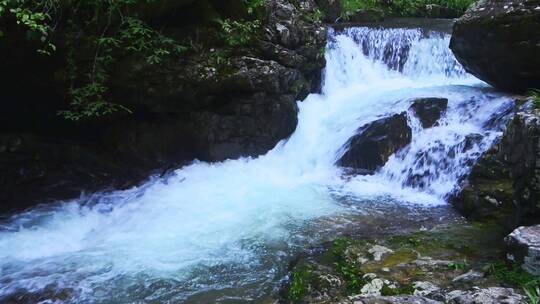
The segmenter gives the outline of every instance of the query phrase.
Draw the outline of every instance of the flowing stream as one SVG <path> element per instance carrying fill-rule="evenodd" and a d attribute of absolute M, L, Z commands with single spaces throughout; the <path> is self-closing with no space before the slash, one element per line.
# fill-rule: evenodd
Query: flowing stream
<path fill-rule="evenodd" d="M 129 190 L 95 194 L 72 201 L 39 207 L 14 216 L 0 223 L 0 302 L 15 299 L 46 303 L 174 303 L 183 301 L 197 303 L 260 301 L 277 290 L 286 272 L 287 264 L 296 253 L 368 221 L 372 227 L 401 228 L 400 218 L 406 218 L 419 225 L 435 221 L 451 213 L 446 200 L 456 190 L 476 159 L 497 140 L 513 102 L 465 72 L 456 61 L 448 47 L 450 37 L 447 33 L 413 28 L 358 28 L 330 30 L 323 93 L 311 95 L 299 104 L 299 124 L 294 134 L 263 156 L 210 164 L 198 162 L 178 170 L 166 178 L 152 178 L 143 185 Z M 409 122 L 413 130 L 413 142 L 395 155 L 373 176 L 346 177 L 334 164 L 344 152 L 346 142 L 360 126 L 385 116 L 406 111 L 416 97 L 444 97 L 449 99 L 448 110 L 437 126 L 423 130 L 413 113 L 409 113 Z"/>

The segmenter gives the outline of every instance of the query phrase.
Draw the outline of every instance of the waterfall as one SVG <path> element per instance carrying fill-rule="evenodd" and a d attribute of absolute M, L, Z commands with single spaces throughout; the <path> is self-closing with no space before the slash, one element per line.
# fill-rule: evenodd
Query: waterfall
<path fill-rule="evenodd" d="M 466 176 L 475 160 L 500 137 L 505 114 L 512 105 L 512 101 L 465 72 L 448 49 L 449 35 L 440 32 L 410 29 L 351 28 L 343 31 L 330 30 L 326 55 L 327 63 L 322 94 L 313 94 L 299 104 L 299 124 L 294 134 L 263 156 L 215 163 L 194 162 L 165 178 L 151 178 L 145 184 L 128 190 L 93 194 L 76 200 L 45 205 L 16 215 L 0 223 L 0 301 L 19 295 L 34 295 L 51 300 L 91 303 L 180 301 L 216 290 L 240 289 L 248 300 L 273 290 L 282 275 L 283 266 L 293 253 L 309 244 L 318 242 L 325 231 L 333 231 L 330 224 L 361 208 L 364 201 L 428 207 L 446 204 L 445 198 L 459 187 L 459 181 Z M 412 99 L 419 97 L 443 97 L 449 99 L 449 108 L 437 127 L 422 129 L 415 121 L 414 113 L 409 113 L 413 131 L 413 143 L 394 155 L 375 175 L 344 178 L 342 170 L 334 165 L 359 127 L 382 117 L 408 110 Z M 352 203 L 343 204 L 342 198 L 348 198 Z"/>

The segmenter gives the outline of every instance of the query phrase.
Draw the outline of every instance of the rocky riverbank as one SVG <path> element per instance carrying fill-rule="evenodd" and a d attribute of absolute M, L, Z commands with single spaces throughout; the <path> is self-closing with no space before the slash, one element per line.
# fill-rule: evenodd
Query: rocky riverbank
<path fill-rule="evenodd" d="M 299 259 L 293 267 L 283 294 L 283 301 L 288 303 L 526 303 L 522 288 L 533 288 L 539 279 L 513 265 L 507 265 L 504 260 L 504 249 L 502 238 L 505 234 L 505 230 L 495 223 L 458 223 L 437 227 L 414 233 L 391 236 L 385 239 L 362 239 L 340 238 L 313 250 L 309 256 Z"/>
<path fill-rule="evenodd" d="M 0 121 L 2 128 L 0 135 L 0 214 L 52 200 L 74 198 L 84 191 L 93 191 L 111 188 L 120 189 L 136 184 L 151 174 L 161 174 L 164 170 L 181 166 L 194 160 L 215 161 L 263 154 L 295 130 L 297 122 L 297 101 L 320 89 L 321 72 L 325 64 L 324 55 L 326 31 L 321 22 L 313 17 L 318 9 L 312 0 L 295 1 L 283 0 L 264 1 L 259 32 L 253 42 L 232 48 L 205 31 L 215 31 L 216 18 L 233 18 L 247 14 L 241 0 L 226 8 L 217 1 L 159 1 L 139 8 L 142 18 L 150 24 L 158 22 L 163 31 L 179 41 L 192 40 L 191 50 L 177 58 L 169 59 L 159 64 L 149 64 L 138 55 L 126 57 L 111 67 L 110 91 L 113 99 L 133 113 L 119 113 L 98 120 L 70 122 L 57 114 L 63 107 L 62 77 L 67 73 L 63 60 L 65 49 L 62 38 L 64 24 L 60 23 L 56 31 L 58 50 L 51 58 L 44 58 L 12 32 L 0 49 L 3 58 L 2 70 L 11 76 L 3 93 L 11 102 L 2 113 Z M 82 42 L 79 50 L 75 45 L 75 52 L 84 53 Z"/>
<path fill-rule="evenodd" d="M 502 137 L 490 151 L 481 156 L 468 178 L 463 181 L 463 188 L 451 201 L 456 208 L 469 219 L 466 224 L 455 223 L 418 232 L 371 238 L 339 238 L 314 250 L 294 263 L 283 290 L 282 301 L 286 303 L 537 303 L 539 294 L 539 226 L 521 227 L 510 233 L 516 226 L 538 224 L 539 208 L 540 115 L 531 98 L 518 97 L 509 122 L 504 129 Z M 521 92 L 539 87 L 540 76 L 537 59 L 532 53 L 538 53 L 540 33 L 536 33 L 540 2 L 534 1 L 479 1 L 455 25 L 451 46 L 459 60 L 469 72 L 501 89 Z M 387 131 L 400 119 L 398 115 L 379 121 L 362 129 L 358 138 L 350 142 L 351 147 L 340 162 L 344 165 L 360 169 L 360 173 L 375 169 L 386 161 L 376 161 L 388 151 L 392 154 L 402 146 L 401 141 L 407 141 L 408 135 L 397 136 L 396 130 Z M 376 142 L 370 142 L 369 147 L 380 147 L 368 161 L 369 153 L 362 153 L 366 148 L 354 150 L 355 146 L 369 140 L 373 130 L 377 130 Z M 398 129 L 407 131 L 405 123 Z"/>

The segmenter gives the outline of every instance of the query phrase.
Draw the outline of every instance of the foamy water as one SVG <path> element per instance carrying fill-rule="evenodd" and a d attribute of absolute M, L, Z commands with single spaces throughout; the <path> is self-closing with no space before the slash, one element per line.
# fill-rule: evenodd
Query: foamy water
<path fill-rule="evenodd" d="M 449 36 L 441 33 L 426 34 L 418 30 L 353 28 L 339 33 L 330 32 L 323 94 L 310 96 L 299 104 L 299 124 L 294 134 L 265 155 L 255 159 L 240 159 L 211 164 L 198 162 L 178 170 L 166 178 L 153 178 L 143 185 L 129 190 L 96 194 L 76 200 L 42 207 L 19 214 L 0 225 L 0 300 L 14 295 L 43 294 L 52 301 L 84 303 L 114 303 L 182 301 L 195 294 L 230 288 L 257 290 L 262 282 L 278 282 L 281 274 L 276 271 L 299 248 L 319 240 L 318 229 L 332 230 L 331 226 L 319 224 L 340 220 L 361 207 L 341 203 L 339 197 L 352 197 L 358 200 L 383 201 L 425 207 L 446 204 L 445 198 L 458 187 L 458 181 L 470 171 L 471 164 L 500 136 L 500 124 L 487 124 L 500 115 L 512 104 L 508 98 L 497 93 L 464 71 L 448 48 Z M 341 169 L 333 165 L 344 152 L 346 142 L 360 126 L 385 116 L 407 111 L 414 97 L 444 97 L 449 99 L 449 108 L 437 127 L 425 130 L 414 124 L 414 114 L 410 113 L 414 139 L 410 146 L 399 152 L 375 175 L 343 179 Z M 464 146 L 472 134 L 478 139 Z"/>

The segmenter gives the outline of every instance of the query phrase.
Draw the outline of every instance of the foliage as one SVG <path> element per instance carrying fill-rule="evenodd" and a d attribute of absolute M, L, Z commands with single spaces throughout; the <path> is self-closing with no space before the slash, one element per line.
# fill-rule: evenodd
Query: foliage
<path fill-rule="evenodd" d="M 245 6 L 246 4 L 247 13 L 250 15 L 255 15 L 260 12 L 260 11 L 264 5 L 265 1 L 266 0 L 244 0 Z"/>
<path fill-rule="evenodd" d="M 476 1 L 474 0 L 412 0 L 393 0 L 390 7 L 391 12 L 395 15 L 402 16 L 418 16 L 420 11 L 428 5 L 439 5 L 454 11 L 458 14 L 463 14 L 470 5 Z"/>
<path fill-rule="evenodd" d="M 220 26 L 219 36 L 224 41 L 226 46 L 232 49 L 238 47 L 247 45 L 253 42 L 257 37 L 259 35 L 262 24 L 260 18 L 261 11 L 264 6 L 265 0 L 243 0 L 246 7 L 246 12 L 251 19 L 247 20 L 233 20 L 229 18 L 222 20 L 221 19 L 217 20 Z"/>
<path fill-rule="evenodd" d="M 390 1 L 380 0 L 344 0 L 343 3 L 342 17 L 346 20 L 348 19 L 360 10 L 378 10 L 383 11 L 385 15 L 400 16 L 406 17 L 409 16 L 421 16 L 427 5 L 439 5 L 449 9 L 459 14 L 463 14 L 470 5 L 477 0 L 394 0 Z"/>
<path fill-rule="evenodd" d="M 318 8 L 315 8 L 311 14 L 309 14 L 306 16 L 308 21 L 314 23 L 321 23 L 325 16 L 323 12 Z"/>
<path fill-rule="evenodd" d="M 462 260 L 464 261 L 454 261 L 449 263 L 448 266 L 450 269 L 457 270 L 465 271 L 466 270 L 469 268 L 469 265 L 466 259 Z"/>
<path fill-rule="evenodd" d="M 292 278 L 291 283 L 288 294 L 289 299 L 293 302 L 298 302 L 307 294 L 308 290 L 308 285 L 313 275 L 313 269 L 308 266 L 303 266 L 296 270 L 291 274 Z"/>
<path fill-rule="evenodd" d="M 532 99 L 533 103 L 535 107 L 535 108 L 539 109 L 540 107 L 540 89 L 531 89 L 528 94 Z"/>
<path fill-rule="evenodd" d="M 532 275 L 524 270 L 517 264 L 508 265 L 505 261 L 497 261 L 489 265 L 489 269 L 488 274 L 494 277 L 498 280 L 507 284 L 523 288 L 531 291 L 535 288 L 540 285 L 540 277 Z"/>
<path fill-rule="evenodd" d="M 0 0 L 0 17 L 9 17 L 14 18 L 17 25 L 24 26 L 29 32 L 30 36 L 37 38 L 41 45 L 37 50 L 40 53 L 49 55 L 56 50 L 56 46 L 50 41 L 50 35 L 53 27 L 51 15 L 57 12 L 59 4 L 58 0 L 33 1 L 25 0 Z M 0 38 L 4 35 L 4 31 L 0 30 Z"/>
<path fill-rule="evenodd" d="M 348 20 L 356 13 L 361 10 L 374 10 L 374 9 L 378 10 L 381 8 L 381 4 L 380 0 L 344 0 L 342 3 L 342 10 L 341 19 Z"/>
<path fill-rule="evenodd" d="M 261 24 L 260 20 L 248 21 L 244 21 L 242 22 L 229 19 L 223 20 L 218 20 L 221 26 L 222 31 L 220 35 L 225 42 L 228 47 L 232 48 L 240 46 L 244 46 L 252 42 L 256 38 L 260 28 Z"/>
<path fill-rule="evenodd" d="M 527 287 L 523 288 L 526 295 L 528 299 L 528 303 L 531 304 L 539 304 L 540 302 L 540 287 L 536 286 L 537 287 Z"/>
<path fill-rule="evenodd" d="M 415 288 L 410 284 L 393 288 L 388 285 L 389 284 L 384 284 L 381 290 L 381 295 L 385 296 L 406 295 L 410 295 L 414 294 Z"/>
<path fill-rule="evenodd" d="M 349 258 L 347 250 L 352 244 L 352 240 L 345 238 L 341 238 L 333 241 L 332 253 L 334 257 L 335 263 L 336 268 L 345 280 L 347 285 L 347 289 L 352 292 L 358 291 L 368 282 L 363 278 L 363 274 L 353 258 Z"/>
<path fill-rule="evenodd" d="M 111 0 L 69 1 L 51 0 L 41 1 L 19 0 L 0 0 L 0 17 L 9 13 L 16 23 L 23 26 L 33 35 L 38 35 L 43 45 L 37 52 L 50 55 L 57 49 L 52 42 L 52 37 L 55 32 L 56 24 L 62 22 L 66 25 L 64 34 L 67 41 L 67 71 L 69 108 L 59 113 L 68 120 L 78 120 L 99 117 L 120 111 L 131 112 L 125 107 L 109 101 L 108 84 L 110 68 L 119 58 L 135 54 L 143 57 L 147 63 L 153 65 L 162 63 L 165 58 L 183 53 L 187 48 L 144 23 L 143 21 L 131 13 L 133 6 L 144 2 L 148 3 L 155 0 Z M 91 54 L 78 54 L 75 50 L 91 50 Z M 64 14 L 60 13 L 63 9 L 69 12 Z"/>

